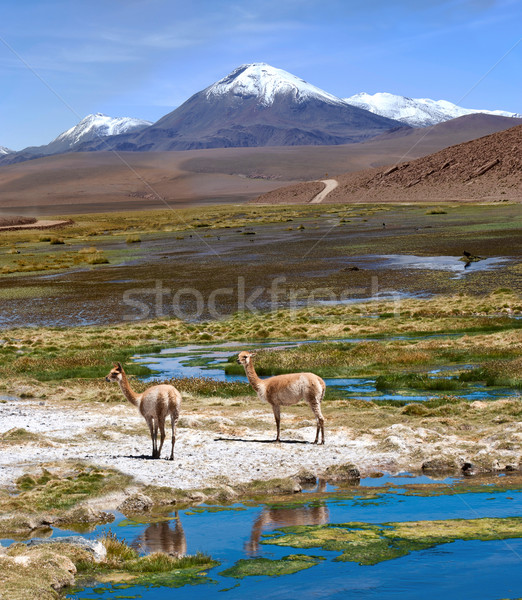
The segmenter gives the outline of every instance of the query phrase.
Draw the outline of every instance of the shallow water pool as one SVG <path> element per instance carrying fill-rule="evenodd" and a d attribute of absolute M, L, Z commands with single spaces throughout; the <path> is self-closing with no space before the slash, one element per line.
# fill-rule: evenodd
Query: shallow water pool
<path fill-rule="evenodd" d="M 236 504 L 228 507 L 202 506 L 173 513 L 170 519 L 150 524 L 142 524 L 127 520 L 119 514 L 111 530 L 143 552 L 164 551 L 192 554 L 200 550 L 222 563 L 208 572 L 200 584 L 177 588 L 98 584 L 68 596 L 75 599 L 144 598 L 161 600 L 174 597 L 182 599 L 265 597 L 270 598 L 399 598 L 403 600 L 444 597 L 448 600 L 487 600 L 521 597 L 522 581 L 519 576 L 522 559 L 522 540 L 517 537 L 482 541 L 478 539 L 453 541 L 422 549 L 411 548 L 402 556 L 369 564 L 336 561 L 342 552 L 318 547 L 308 548 L 273 545 L 271 537 L 310 526 L 314 529 L 334 524 L 358 523 L 370 527 L 377 524 L 463 519 L 478 523 L 477 519 L 494 518 L 497 524 L 522 514 L 522 488 L 510 478 L 498 478 L 478 491 L 464 491 L 462 481 L 447 479 L 421 485 L 426 479 L 386 476 L 376 485 L 378 478 L 370 478 L 360 489 L 321 495 L 299 495 L 290 501 L 256 505 Z M 237 568 L 238 562 L 263 558 L 275 561 L 292 554 L 318 557 L 311 567 L 292 574 L 276 577 L 260 575 L 237 578 L 227 576 L 227 570 Z M 509 479 L 511 489 L 500 490 L 498 484 Z M 522 523 L 516 533 L 522 537 Z M 100 531 L 94 531 L 89 537 L 96 537 Z M 56 536 L 70 532 L 55 532 Z"/>

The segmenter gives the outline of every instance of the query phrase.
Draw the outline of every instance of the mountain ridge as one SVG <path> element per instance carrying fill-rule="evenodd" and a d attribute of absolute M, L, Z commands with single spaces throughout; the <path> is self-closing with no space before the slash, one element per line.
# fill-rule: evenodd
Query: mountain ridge
<path fill-rule="evenodd" d="M 490 115 L 508 115 L 499 118 L 513 118 L 518 114 L 505 111 L 477 111 L 462 108 L 444 100 L 416 99 L 385 93 L 370 95 L 363 92 L 349 98 L 342 99 L 329 93 L 288 72 L 264 63 L 242 64 L 224 77 L 187 99 L 183 104 L 153 123 L 128 117 L 112 118 L 100 113 L 89 115 L 46 145 L 26 148 L 18 153 L 0 148 L 0 166 L 65 152 L 85 152 L 111 149 L 119 151 L 159 151 L 238 147 L 310 145 L 337 145 L 357 143 L 379 136 L 411 135 L 411 129 L 424 128 L 452 120 L 458 115 L 486 114 Z M 479 126 L 477 136 L 484 133 Z"/>
<path fill-rule="evenodd" d="M 347 102 L 376 114 L 400 121 L 412 127 L 425 127 L 441 123 L 448 120 L 471 114 L 487 114 L 515 118 L 522 118 L 522 114 L 499 110 L 473 109 L 464 108 L 445 100 L 436 101 L 428 98 L 411 98 L 384 92 L 376 93 L 372 95 L 362 92 L 343 99 Z"/>
<path fill-rule="evenodd" d="M 58 135 L 55 139 L 45 145 L 28 147 L 18 152 L 12 151 L 5 153 L 0 152 L 4 157 L 0 164 L 9 164 L 35 158 L 68 152 L 89 141 L 98 140 L 118 134 L 140 130 L 151 125 L 151 122 L 131 117 L 111 117 L 101 113 L 88 114 L 74 126 Z"/>

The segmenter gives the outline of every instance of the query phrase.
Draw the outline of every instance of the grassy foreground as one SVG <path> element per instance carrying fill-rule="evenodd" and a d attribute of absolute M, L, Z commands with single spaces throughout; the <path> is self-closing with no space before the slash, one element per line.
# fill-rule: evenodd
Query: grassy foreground
<path fill-rule="evenodd" d="M 63 597 L 60 590 L 76 585 L 81 589 L 82 580 L 88 580 L 90 586 L 93 580 L 105 583 L 124 583 L 128 585 L 149 585 L 175 588 L 209 582 L 204 572 L 218 564 L 206 555 L 200 554 L 178 558 L 161 553 L 155 553 L 140 557 L 135 550 L 109 533 L 100 539 L 105 551 L 105 557 L 97 561 L 88 550 L 66 543 L 55 543 L 28 547 L 23 544 L 13 544 L 4 555 L 0 555 L 0 599 L 5 600 L 51 600 Z"/>
<path fill-rule="evenodd" d="M 186 343 L 216 344 L 236 340 L 238 345 L 230 350 L 231 359 L 238 349 L 248 349 L 260 342 L 283 340 L 304 340 L 317 342 L 286 349 L 260 351 L 255 365 L 262 376 L 282 372 L 313 371 L 322 376 L 375 377 L 379 389 L 418 389 L 446 391 L 446 395 L 423 403 L 404 406 L 408 402 L 350 400 L 332 389 L 327 392 L 325 408 L 328 426 L 353 428 L 361 434 L 394 424 L 433 428 L 475 442 L 487 433 L 498 436 L 503 423 L 517 422 L 522 411 L 519 398 L 474 404 L 450 395 L 472 384 L 512 388 L 514 394 L 521 387 L 522 319 L 515 318 L 522 310 L 520 298 L 510 290 L 501 289 L 484 297 L 456 296 L 404 300 L 397 315 L 393 303 L 384 301 L 273 312 L 237 314 L 221 321 L 190 323 L 172 318 L 112 325 L 69 328 L 18 328 L 4 331 L 0 350 L 0 392 L 58 403 L 120 403 L 124 401 L 119 389 L 103 380 L 115 360 L 124 363 L 128 373 L 135 376 L 150 374 L 148 367 L 131 363 L 130 357 Z M 182 426 L 240 435 L 247 428 L 270 430 L 273 424 L 245 414 L 245 406 L 266 411 L 266 406 L 259 402 L 250 386 L 240 382 L 224 382 L 203 378 L 182 378 L 171 381 L 184 394 Z M 1 445 L 52 443 L 43 436 L 23 430 L 11 430 L 0 437 Z M 288 411 L 296 422 L 310 418 L 308 406 L 299 405 Z M 519 443 L 514 439 L 505 441 L 505 449 L 516 453 Z M 232 360 L 224 365 L 227 372 L 235 372 L 238 366 Z M 93 429 L 89 435 L 105 440 L 104 433 Z M 139 392 L 147 385 L 134 379 L 133 386 Z M 229 427 L 218 423 L 223 417 L 234 421 Z M 145 423 L 133 433 L 146 434 Z M 444 370 L 434 376 L 426 373 L 435 368 Z M 186 415 L 196 416 L 193 426 Z"/>

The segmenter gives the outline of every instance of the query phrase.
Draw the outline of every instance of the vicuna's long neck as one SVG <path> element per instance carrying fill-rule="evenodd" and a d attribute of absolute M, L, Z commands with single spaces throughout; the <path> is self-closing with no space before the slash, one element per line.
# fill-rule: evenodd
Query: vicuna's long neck
<path fill-rule="evenodd" d="M 125 373 L 122 373 L 122 376 L 118 383 L 124 395 L 129 402 L 135 406 L 139 406 L 139 395 L 134 392 L 131 388 L 129 382 Z"/>
<path fill-rule="evenodd" d="M 250 361 L 248 364 L 244 365 L 245 370 L 249 383 L 251 384 L 255 391 L 259 391 L 262 386 L 262 380 L 258 376 L 255 370 L 253 363 Z"/>

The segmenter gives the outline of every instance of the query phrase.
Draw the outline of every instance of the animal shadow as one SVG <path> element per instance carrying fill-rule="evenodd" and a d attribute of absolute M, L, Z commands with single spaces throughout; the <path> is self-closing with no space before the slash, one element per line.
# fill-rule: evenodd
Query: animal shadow
<path fill-rule="evenodd" d="M 111 457 L 114 458 L 126 458 L 130 459 L 149 460 L 162 460 L 167 461 L 166 457 L 165 459 L 160 457 L 159 459 L 154 458 L 150 455 L 115 455 Z"/>
<path fill-rule="evenodd" d="M 278 442 L 272 439 L 263 439 L 261 440 L 257 439 L 253 439 L 231 438 L 220 437 L 213 440 L 216 441 L 228 441 L 232 442 L 259 443 L 265 443 L 270 444 L 274 443 L 289 444 L 303 444 L 307 445 L 312 443 L 302 440 L 281 440 Z"/>

